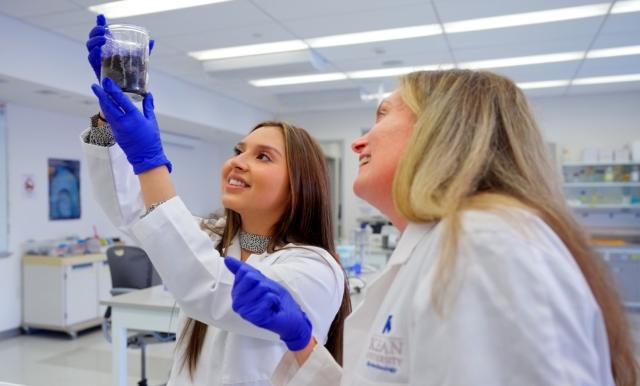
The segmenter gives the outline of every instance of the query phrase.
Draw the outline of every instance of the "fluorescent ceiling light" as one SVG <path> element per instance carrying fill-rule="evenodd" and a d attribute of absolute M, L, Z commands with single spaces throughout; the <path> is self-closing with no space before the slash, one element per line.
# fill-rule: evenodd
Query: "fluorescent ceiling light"
<path fill-rule="evenodd" d="M 632 46 L 618 47 L 602 49 L 592 50 L 587 53 L 586 58 L 600 58 L 611 57 L 632 55 L 636 55 L 640 54 L 640 45 Z"/>
<path fill-rule="evenodd" d="M 465 20 L 461 21 L 444 23 L 444 29 L 446 33 L 455 33 L 484 30 L 512 27 L 545 23 L 586 18 L 605 15 L 610 7 L 608 3 L 597 4 L 532 12 Z"/>
<path fill-rule="evenodd" d="M 307 49 L 308 47 L 302 40 L 292 40 L 290 41 L 286 41 L 249 45 L 223 48 L 191 52 L 188 54 L 198 60 L 205 60 L 224 59 L 238 57 L 267 54 L 287 52 Z"/>
<path fill-rule="evenodd" d="M 570 80 L 551 80 L 547 81 L 543 81 L 525 82 L 517 83 L 517 86 L 524 90 L 529 89 L 549 88 L 558 87 L 565 87 L 570 84 Z"/>
<path fill-rule="evenodd" d="M 631 82 L 640 81 L 640 74 L 624 74 L 626 75 L 603 76 L 595 77 L 579 78 L 572 80 L 572 85 L 592 85 L 599 84 L 610 83 Z"/>
<path fill-rule="evenodd" d="M 397 67 L 395 68 L 375 69 L 369 70 L 365 70 L 349 72 L 349 77 L 356 79 L 374 78 L 385 77 L 390 77 L 403 75 L 414 71 L 415 67 Z"/>
<path fill-rule="evenodd" d="M 341 73 L 325 74 L 279 78 L 258 79 L 249 82 L 254 85 L 260 84 L 260 87 L 275 85 L 280 85 L 281 80 L 289 84 L 312 83 L 326 81 L 321 78 L 313 78 L 313 76 L 332 75 L 342 74 L 343 78 L 329 79 L 330 80 L 360 79 L 390 77 L 399 76 L 415 71 L 428 71 L 454 68 L 454 64 L 434 64 L 428 65 L 362 70 Z M 481 69 L 501 68 L 537 64 L 582 60 L 585 56 L 583 51 L 571 52 L 493 59 L 459 63 L 458 68 Z M 624 46 L 590 51 L 586 58 L 600 58 L 640 54 L 640 46 Z M 539 88 L 534 83 L 528 88 Z"/>
<path fill-rule="evenodd" d="M 473 69 L 483 69 L 509 67 L 536 64 L 550 63 L 570 61 L 581 60 L 584 56 L 584 52 L 580 51 L 576 52 L 572 52 L 548 54 L 518 57 L 495 59 L 476 61 L 465 62 L 459 64 L 459 67 Z"/>
<path fill-rule="evenodd" d="M 208 60 L 255 55 L 301 50 L 309 48 L 322 48 L 387 41 L 430 36 L 442 34 L 442 28 L 437 24 L 424 25 L 318 37 L 301 40 L 280 42 L 223 48 L 204 51 L 192 52 L 188 54 L 200 60 Z M 444 23 L 444 30 L 448 33 L 456 33 L 512 27 L 587 18 L 606 15 L 610 6 L 608 2 L 588 5 L 491 17 L 465 20 Z M 611 12 L 618 13 L 640 12 L 640 0 L 617 1 Z M 210 52 L 209 56 L 203 53 Z"/>
<path fill-rule="evenodd" d="M 306 41 L 312 48 L 320 48 L 359 44 L 386 41 L 423 37 L 442 34 L 442 28 L 436 24 L 428 25 L 407 27 L 363 32 L 345 34 L 306 39 Z"/>
<path fill-rule="evenodd" d="M 324 82 L 342 80 L 348 79 L 345 73 L 326 73 L 324 74 L 318 74 L 297 76 L 252 80 L 248 82 L 255 87 L 260 87 L 277 86 L 299 84 Z"/>
<path fill-rule="evenodd" d="M 591 77 L 577 78 L 572 81 L 570 80 L 556 80 L 533 82 L 516 83 L 522 89 L 532 89 L 547 88 L 572 86 L 605 84 L 627 82 L 636 82 L 640 81 L 640 73 L 636 74 L 631 74 L 608 76 Z"/>
<path fill-rule="evenodd" d="M 416 71 L 429 71 L 449 69 L 454 67 L 453 64 L 436 64 L 434 65 L 415 66 L 407 67 L 401 67 L 380 69 L 364 70 L 347 72 L 347 76 L 350 78 L 357 79 L 374 78 L 399 76 Z"/>
<path fill-rule="evenodd" d="M 173 10 L 193 7 L 224 2 L 231 0 L 182 0 L 178 1 L 172 0 L 155 0 L 151 1 L 129 0 L 123 0 L 90 6 L 87 8 L 91 11 L 100 14 L 104 14 L 107 19 L 114 19 L 145 14 L 155 13 Z"/>
<path fill-rule="evenodd" d="M 617 1 L 614 5 L 611 11 L 612 14 L 620 14 L 634 12 L 640 12 L 640 0 L 630 0 L 628 1 Z"/>

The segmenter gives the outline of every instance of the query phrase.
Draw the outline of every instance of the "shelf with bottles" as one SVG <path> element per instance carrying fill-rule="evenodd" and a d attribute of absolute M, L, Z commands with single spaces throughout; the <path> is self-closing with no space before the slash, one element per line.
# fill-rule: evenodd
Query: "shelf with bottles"
<path fill-rule="evenodd" d="M 591 166 L 594 167 L 620 166 L 631 166 L 631 167 L 640 165 L 640 161 L 612 161 L 608 162 L 598 161 L 594 161 L 590 162 L 586 161 L 577 161 L 573 162 L 564 162 L 562 165 L 563 168 L 570 168 Z"/>
<path fill-rule="evenodd" d="M 589 188 L 616 187 L 620 188 L 629 187 L 629 188 L 634 187 L 640 187 L 640 182 L 621 182 L 616 181 L 612 182 L 569 182 L 564 184 L 565 187 L 570 188 Z"/>
<path fill-rule="evenodd" d="M 640 204 L 586 204 L 571 202 L 569 202 L 569 207 L 576 210 L 589 210 L 593 209 L 612 210 L 628 210 L 632 211 L 636 210 L 640 210 Z"/>
<path fill-rule="evenodd" d="M 575 187 L 580 187 L 580 189 L 567 189 L 566 192 L 567 201 L 570 207 L 577 209 L 611 209 L 615 210 L 626 209 L 636 209 L 640 207 L 640 183 L 607 183 L 612 185 L 607 187 L 606 183 L 581 183 L 576 183 Z M 612 189 L 611 186 L 618 186 L 618 189 Z"/>
<path fill-rule="evenodd" d="M 614 164 L 610 163 L 608 164 L 593 164 L 573 165 L 569 166 L 565 164 L 562 170 L 565 186 L 569 187 L 588 186 L 584 184 L 596 184 L 594 186 L 616 186 L 620 187 L 627 186 L 640 186 L 640 164 L 635 163 Z"/>

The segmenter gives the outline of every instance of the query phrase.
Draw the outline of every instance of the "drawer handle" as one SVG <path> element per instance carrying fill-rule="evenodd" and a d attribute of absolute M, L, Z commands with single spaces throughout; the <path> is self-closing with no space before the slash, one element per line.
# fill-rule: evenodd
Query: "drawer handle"
<path fill-rule="evenodd" d="M 81 269 L 90 267 L 94 264 L 92 263 L 84 263 L 80 264 L 72 265 L 72 269 Z"/>

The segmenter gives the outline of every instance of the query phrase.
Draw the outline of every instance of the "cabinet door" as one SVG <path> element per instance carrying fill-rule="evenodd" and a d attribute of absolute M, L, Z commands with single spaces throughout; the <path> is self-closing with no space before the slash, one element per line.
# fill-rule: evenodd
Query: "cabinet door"
<path fill-rule="evenodd" d="M 72 265 L 66 267 L 66 324 L 69 325 L 94 319 L 98 316 L 96 304 L 98 297 L 98 290 L 97 271 L 94 262 L 80 263 Z"/>
<path fill-rule="evenodd" d="M 101 317 L 103 316 L 106 310 L 106 306 L 100 305 L 99 302 L 107 299 L 111 297 L 111 293 L 112 285 L 109 266 L 107 261 L 106 260 L 95 263 L 97 267 L 98 285 L 98 316 Z"/>
<path fill-rule="evenodd" d="M 25 264 L 23 270 L 23 323 L 27 326 L 32 325 L 62 327 L 65 325 L 64 309 L 65 299 L 65 292 L 64 267 L 56 265 Z"/>

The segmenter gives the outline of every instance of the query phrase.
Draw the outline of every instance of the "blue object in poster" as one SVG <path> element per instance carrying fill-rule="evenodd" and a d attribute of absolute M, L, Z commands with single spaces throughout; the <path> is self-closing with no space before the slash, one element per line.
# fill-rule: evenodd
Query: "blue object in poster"
<path fill-rule="evenodd" d="M 50 220 L 72 219 L 76 219 L 80 218 L 81 211 L 80 200 L 80 178 L 79 174 L 80 168 L 80 162 L 72 160 L 49 159 L 49 216 Z"/>

